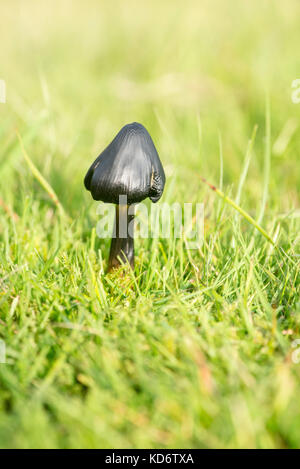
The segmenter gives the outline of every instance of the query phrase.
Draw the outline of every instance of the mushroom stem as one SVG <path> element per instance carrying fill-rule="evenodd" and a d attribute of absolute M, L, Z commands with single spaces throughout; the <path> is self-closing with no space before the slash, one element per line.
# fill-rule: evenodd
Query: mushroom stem
<path fill-rule="evenodd" d="M 133 236 L 134 226 L 134 213 L 132 208 L 131 208 L 130 212 L 133 212 L 129 214 L 129 205 L 116 205 L 116 211 L 114 231 L 114 236 L 112 239 L 111 243 L 108 267 L 108 272 L 119 267 L 124 263 L 129 263 L 132 269 L 134 267 L 134 240 Z"/>

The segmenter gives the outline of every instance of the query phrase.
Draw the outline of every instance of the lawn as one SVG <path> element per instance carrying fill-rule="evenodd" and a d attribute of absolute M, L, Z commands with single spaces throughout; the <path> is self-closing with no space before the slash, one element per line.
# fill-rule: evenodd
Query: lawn
<path fill-rule="evenodd" d="M 6 103 L 0 103 L 0 338 L 6 349 L 6 363 L 0 364 L 0 448 L 300 448 L 300 288 L 299 271 L 300 237 L 300 104 L 292 101 L 292 82 L 300 77 L 300 3 L 296 0 L 276 1 L 200 0 L 132 1 L 12 0 L 0 3 L 0 79 L 6 82 Z M 83 179 L 91 163 L 124 124 L 136 121 L 144 124 L 152 136 L 165 169 L 167 180 L 161 203 L 205 203 L 205 237 L 199 250 L 188 250 L 183 239 L 136 239 L 136 264 L 134 273 L 106 272 L 110 240 L 97 237 L 98 205 L 84 188 Z M 216 193 L 201 178 L 218 187 Z"/>

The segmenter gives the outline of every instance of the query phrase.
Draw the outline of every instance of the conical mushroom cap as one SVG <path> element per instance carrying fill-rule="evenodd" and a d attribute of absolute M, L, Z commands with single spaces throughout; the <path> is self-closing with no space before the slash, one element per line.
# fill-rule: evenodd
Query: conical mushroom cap
<path fill-rule="evenodd" d="M 97 158 L 88 171 L 85 177 L 84 182 L 86 189 L 91 192 L 93 199 L 110 203 L 119 204 L 119 195 L 126 195 L 128 204 L 137 203 L 148 197 L 154 202 L 158 201 L 162 195 L 165 183 L 165 174 L 157 152 L 151 137 L 143 125 L 137 123 L 133 123 L 124 126 L 109 145 Z"/>

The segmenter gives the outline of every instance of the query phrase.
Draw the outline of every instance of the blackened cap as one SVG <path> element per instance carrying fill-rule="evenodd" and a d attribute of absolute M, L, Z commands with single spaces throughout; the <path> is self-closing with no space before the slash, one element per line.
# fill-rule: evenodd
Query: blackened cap
<path fill-rule="evenodd" d="M 137 203 L 148 197 L 154 202 L 158 201 L 162 195 L 165 183 L 165 176 L 163 168 L 154 144 L 150 135 L 144 126 L 138 123 L 131 123 L 123 127 L 113 140 L 101 154 L 97 158 L 88 171 L 85 177 L 84 182 L 86 189 L 90 191 L 94 199 L 110 203 L 119 204 L 119 195 L 127 195 L 127 204 Z"/>

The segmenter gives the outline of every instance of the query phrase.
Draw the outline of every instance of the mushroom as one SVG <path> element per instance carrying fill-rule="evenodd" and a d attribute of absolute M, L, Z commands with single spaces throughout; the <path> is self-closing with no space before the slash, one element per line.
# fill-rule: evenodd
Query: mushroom
<path fill-rule="evenodd" d="M 143 125 L 134 122 L 123 127 L 112 141 L 93 163 L 85 176 L 84 183 L 86 189 L 90 191 L 94 200 L 116 204 L 116 212 L 114 233 L 116 237 L 112 237 L 108 267 L 108 272 L 124 263 L 128 262 L 133 269 L 134 265 L 134 240 L 133 235 L 134 213 L 134 205 L 149 197 L 152 202 L 157 202 L 161 197 L 164 189 L 165 181 L 164 170 L 153 142 L 151 136 Z"/>

